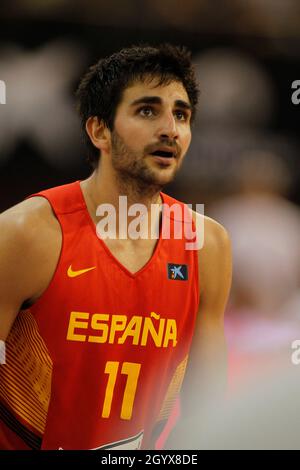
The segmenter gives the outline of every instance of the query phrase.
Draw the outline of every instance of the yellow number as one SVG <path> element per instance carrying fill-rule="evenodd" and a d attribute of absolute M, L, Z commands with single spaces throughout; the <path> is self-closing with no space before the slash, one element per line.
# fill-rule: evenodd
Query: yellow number
<path fill-rule="evenodd" d="M 124 362 L 122 368 L 121 373 L 128 376 L 125 389 L 124 394 L 121 411 L 121 419 L 127 420 L 131 420 L 133 406 L 137 385 L 138 378 L 140 370 L 141 364 L 134 363 Z"/>
<path fill-rule="evenodd" d="M 105 398 L 103 407 L 102 416 L 104 418 L 108 418 L 110 414 L 113 394 L 116 381 L 119 364 L 118 362 L 110 362 L 110 361 L 106 363 L 105 373 L 110 375 L 109 376 L 106 389 Z"/>
<path fill-rule="evenodd" d="M 141 364 L 135 363 L 124 362 L 122 365 L 121 374 L 127 375 L 127 379 L 123 398 L 120 417 L 125 420 L 129 420 L 131 419 L 134 401 Z M 113 396 L 118 373 L 119 366 L 120 362 L 107 361 L 105 369 L 105 374 L 109 374 L 106 390 L 104 403 L 102 413 L 102 418 L 108 418 L 110 415 Z"/>

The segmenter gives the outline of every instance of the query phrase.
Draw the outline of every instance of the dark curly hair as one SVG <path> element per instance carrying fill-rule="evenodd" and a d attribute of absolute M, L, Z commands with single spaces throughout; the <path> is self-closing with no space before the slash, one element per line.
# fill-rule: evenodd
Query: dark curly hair
<path fill-rule="evenodd" d="M 191 54 L 184 46 L 175 46 L 168 44 L 163 44 L 156 47 L 145 45 L 133 46 L 119 51 L 106 58 L 99 60 L 95 65 L 91 66 L 81 80 L 76 92 L 77 106 L 80 115 L 84 141 L 88 150 L 88 159 L 92 166 L 96 169 L 101 152 L 92 143 L 85 129 L 87 119 L 92 116 L 97 116 L 112 131 L 114 127 L 114 120 L 117 107 L 121 101 L 124 90 L 136 81 L 142 81 L 149 78 L 159 78 L 158 85 L 166 85 L 174 80 L 181 82 L 186 90 L 192 107 L 192 120 L 193 120 L 199 92 L 191 59 Z"/>

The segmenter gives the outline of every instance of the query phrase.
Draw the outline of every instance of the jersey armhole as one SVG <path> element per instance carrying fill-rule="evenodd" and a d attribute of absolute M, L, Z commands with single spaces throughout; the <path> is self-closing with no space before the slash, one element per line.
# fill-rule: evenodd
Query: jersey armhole
<path fill-rule="evenodd" d="M 22 305 L 20 310 L 28 309 L 29 308 L 38 305 L 48 291 L 51 287 L 56 277 L 61 261 L 65 243 L 63 230 L 62 223 L 59 216 L 56 212 L 49 198 L 45 195 L 40 193 L 36 193 L 25 198 L 28 199 L 35 197 L 39 197 L 44 198 L 48 202 L 54 216 L 58 222 L 60 227 L 61 233 L 61 243 L 60 250 L 58 258 L 55 269 L 47 286 L 40 296 L 35 300 L 31 303 L 30 299 L 25 301 Z"/>

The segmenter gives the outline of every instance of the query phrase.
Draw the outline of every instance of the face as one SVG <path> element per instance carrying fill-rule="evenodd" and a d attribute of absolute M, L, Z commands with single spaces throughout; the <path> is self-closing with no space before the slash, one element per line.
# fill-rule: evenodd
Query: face
<path fill-rule="evenodd" d="M 122 100 L 117 109 L 114 126 L 111 136 L 111 155 L 113 168 L 119 173 L 120 177 L 132 178 L 148 185 L 162 186 L 172 181 L 181 164 L 190 144 L 191 138 L 190 120 L 191 116 L 191 107 L 186 90 L 180 82 L 172 81 L 167 85 L 157 86 L 157 80 L 139 82 L 127 88 L 124 92 Z"/>

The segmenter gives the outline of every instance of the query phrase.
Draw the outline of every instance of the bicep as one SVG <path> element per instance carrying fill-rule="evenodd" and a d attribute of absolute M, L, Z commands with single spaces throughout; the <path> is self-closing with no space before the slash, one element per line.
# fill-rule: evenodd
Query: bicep
<path fill-rule="evenodd" d="M 220 317 L 223 318 L 226 305 L 230 291 L 232 276 L 232 264 L 231 243 L 227 231 L 221 226 L 212 220 L 205 231 L 206 245 L 204 249 L 199 251 L 199 262 L 200 296 L 200 310 L 211 313 L 208 320 L 214 320 Z"/>
<path fill-rule="evenodd" d="M 203 248 L 199 253 L 199 280 L 200 300 L 191 352 L 191 360 L 198 361 L 204 361 L 209 358 L 213 361 L 218 352 L 224 352 L 225 348 L 224 323 L 224 314 L 230 291 L 232 274 L 231 247 L 230 240 L 226 231 L 222 226 L 209 219 L 205 232 L 205 243 Z"/>
<path fill-rule="evenodd" d="M 14 221 L 10 220 L 10 216 L 2 215 L 0 217 L 0 339 L 5 340 L 22 304 L 26 299 L 28 291 L 28 278 L 26 278 L 26 272 L 24 264 L 24 257 L 26 257 L 26 250 L 22 249 L 22 236 L 17 227 Z"/>
<path fill-rule="evenodd" d="M 192 411 L 191 407 L 196 401 L 202 406 L 214 396 L 219 397 L 225 393 L 226 381 L 227 350 L 224 329 L 224 313 L 229 294 L 231 283 L 231 250 L 229 238 L 225 229 L 212 221 L 208 221 L 204 247 L 199 253 L 199 278 L 200 300 L 195 328 L 182 395 L 182 405 Z"/>

